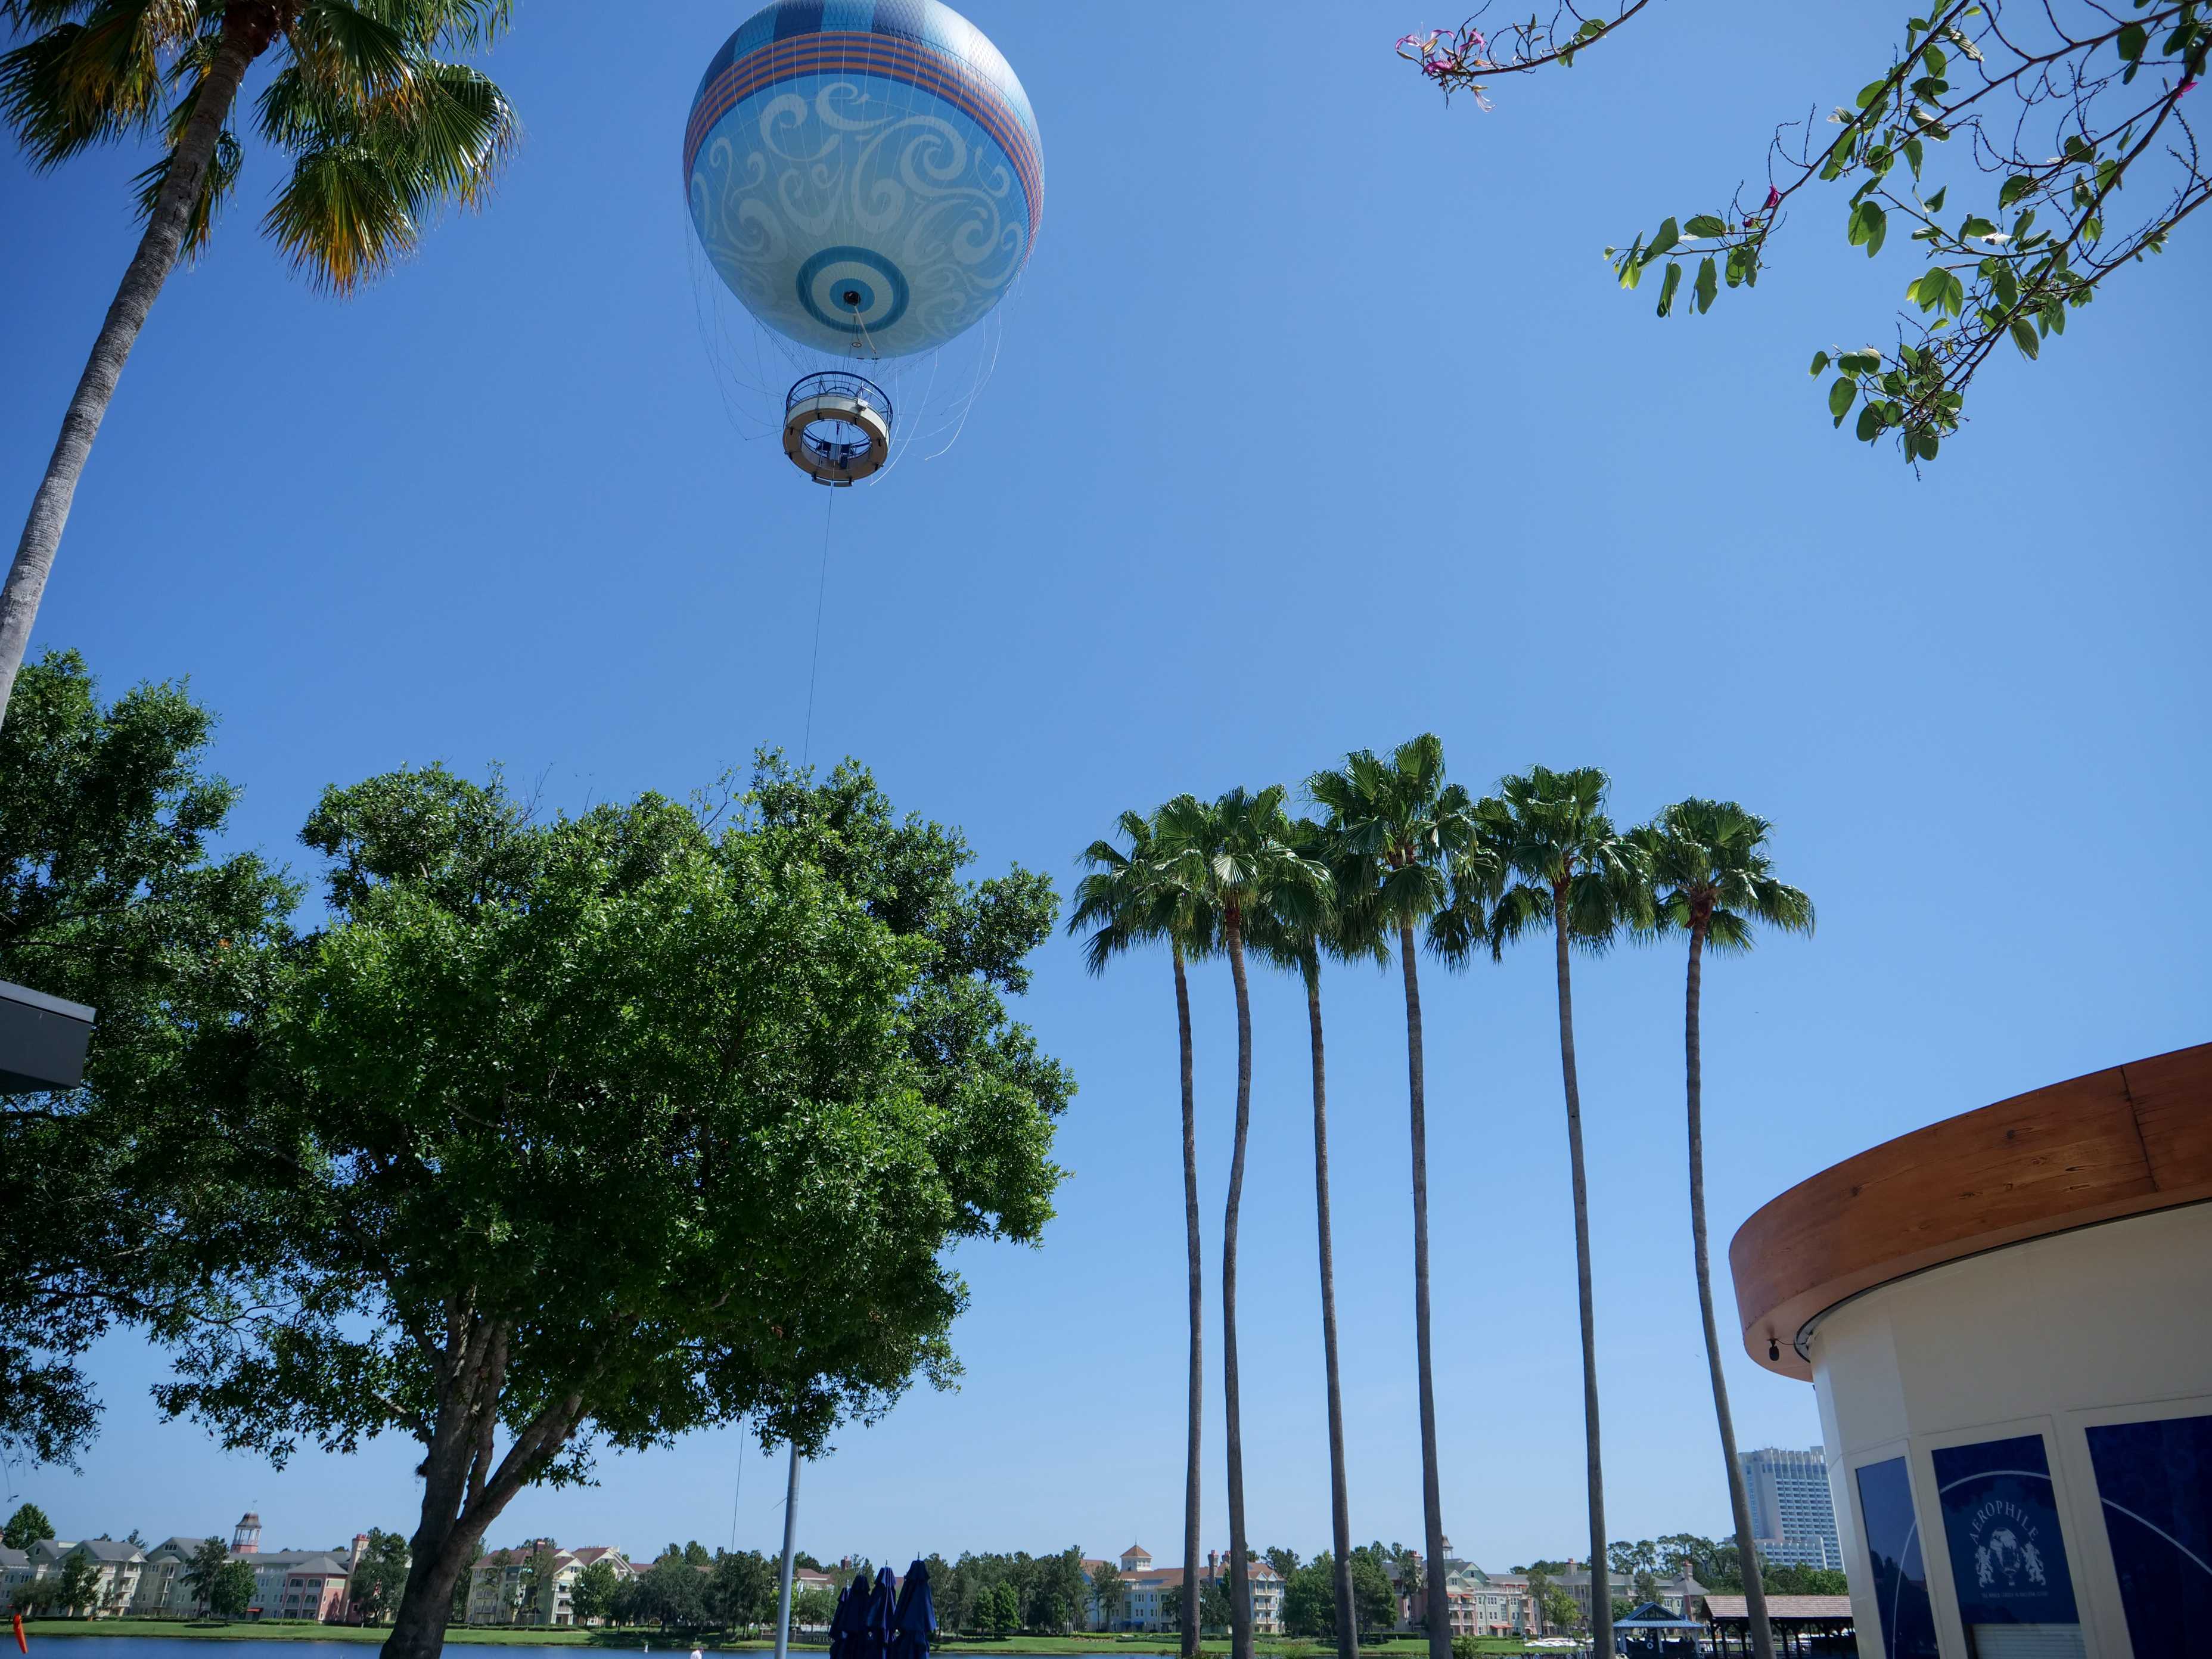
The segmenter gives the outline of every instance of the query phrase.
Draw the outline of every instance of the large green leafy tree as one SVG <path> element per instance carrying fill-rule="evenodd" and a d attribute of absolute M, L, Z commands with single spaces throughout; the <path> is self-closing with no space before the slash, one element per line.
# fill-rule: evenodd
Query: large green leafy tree
<path fill-rule="evenodd" d="M 36 1504 L 24 1502 L 10 1516 L 0 1532 L 0 1545 L 11 1549 L 26 1550 L 33 1543 L 56 1536 L 52 1522 Z"/>
<path fill-rule="evenodd" d="M 1713 1301 L 1705 1202 L 1702 1093 L 1701 995 L 1704 953 L 1748 951 L 1759 923 L 1786 931 L 1810 933 L 1814 924 L 1814 905 L 1805 893 L 1775 877 L 1766 844 L 1771 825 L 1735 803 L 1691 798 L 1668 807 L 1634 835 L 1653 883 L 1658 927 L 1687 935 L 1687 963 L 1685 1012 L 1686 1101 L 1693 1261 L 1712 1393 L 1738 1547 L 1743 1559 L 1756 1559 L 1747 1495 L 1738 1456 Z M 1772 1659 L 1773 1648 L 1763 1587 L 1753 1574 L 1746 1587 L 1749 1624 L 1756 1659 Z"/>
<path fill-rule="evenodd" d="M 228 1548 L 220 1536 L 212 1534 L 200 1540 L 182 1571 L 182 1581 L 191 1593 L 197 1607 L 204 1612 L 213 1604 L 219 1578 L 231 1559 Z"/>
<path fill-rule="evenodd" d="M 1609 1561 L 1604 1512 L 1601 1428 L 1587 1183 L 1572 1006 L 1571 949 L 1595 954 L 1609 949 L 1623 928 L 1649 925 L 1652 908 L 1641 854 L 1632 838 L 1616 830 L 1605 809 L 1609 779 L 1596 768 L 1558 772 L 1539 766 L 1500 781 L 1498 794 L 1480 802 L 1474 810 L 1485 838 L 1509 878 L 1492 911 L 1490 934 L 1494 954 L 1502 954 L 1504 945 L 1541 928 L 1553 935 L 1561 1066 L 1568 1130 L 1583 1378 L 1590 1563 Z M 1599 1654 L 1613 1652 L 1611 1607 L 1606 1594 L 1591 1597 L 1592 1643 Z"/>
<path fill-rule="evenodd" d="M 382 1624 L 394 1612 L 404 1593 L 408 1567 L 407 1538 L 398 1533 L 372 1528 L 367 1534 L 367 1544 L 349 1579 L 348 1590 L 353 1611 L 367 1626 Z"/>
<path fill-rule="evenodd" d="M 1163 859 L 1182 881 L 1201 894 L 1219 921 L 1221 946 L 1231 968 L 1237 1027 L 1237 1066 L 1230 1178 L 1224 1209 L 1222 1273 L 1224 1426 L 1231 1562 L 1249 1561 L 1245 1506 L 1237 1294 L 1241 1202 L 1249 1139 L 1252 1045 L 1246 942 L 1247 927 L 1256 919 L 1313 917 L 1326 904 L 1329 879 L 1327 871 L 1297 849 L 1279 785 L 1253 792 L 1238 787 L 1206 804 L 1185 794 L 1162 808 L 1158 829 Z M 1229 1590 L 1233 1659 L 1251 1659 L 1254 1636 L 1249 1570 L 1236 1567 Z"/>
<path fill-rule="evenodd" d="M 2124 7 L 2092 0 L 1944 0 L 1909 16 L 1886 65 L 1838 66 L 1827 120 L 1784 124 L 1769 145 L 1765 180 L 1722 210 L 1665 218 L 1655 231 L 1607 252 L 1622 289 L 1635 289 L 1656 265 L 1662 271 L 1657 314 L 1671 315 L 1686 270 L 1696 272 L 1684 315 L 1703 314 L 1722 291 L 1755 285 L 1773 241 L 1822 185 L 1844 191 L 1838 230 L 1850 247 L 1878 256 L 1893 226 L 1921 250 L 1894 345 L 1824 349 L 1812 358 L 1813 376 L 1838 371 L 1826 389 L 1826 409 L 1839 428 L 1857 403 L 1856 436 L 1868 442 L 1893 435 L 1907 461 L 1930 459 L 1960 424 L 1967 387 L 1988 360 L 2008 343 L 2028 360 L 2113 277 L 2163 250 L 2179 225 L 2212 198 L 2212 172 L 2188 118 L 2186 102 L 2212 55 L 2212 9 L 2201 0 L 2140 0 Z M 1486 28 L 1485 7 L 1460 28 L 1405 36 L 1398 49 L 1448 94 L 1466 90 L 1486 109 L 1487 83 L 1554 64 L 1569 68 L 1648 8 L 1650 0 L 1616 0 L 1595 8 L 1567 1 Z M 1946 210 L 1952 186 L 1981 193 L 1975 204 Z"/>
<path fill-rule="evenodd" d="M 819 787 L 769 759 L 744 797 L 712 813 L 653 797 L 540 823 L 503 789 L 430 768 L 327 792 L 303 836 L 328 860 L 328 927 L 289 953 L 228 1088 L 202 1101 L 211 1133 L 256 1151 L 266 1218 L 232 1287 L 242 1316 L 190 1333 L 160 1403 L 280 1462 L 304 1439 L 339 1452 L 390 1430 L 420 1442 L 422 1499 L 407 1585 L 386 1651 L 393 1659 L 436 1653 L 449 1601 L 486 1528 L 525 1486 L 583 1479 L 595 1444 L 637 1448 L 750 1415 L 766 1441 L 817 1450 L 839 1420 L 878 1415 L 918 1374 L 948 1387 L 958 1372 L 947 1337 L 967 1291 L 945 1258 L 961 1239 L 1036 1240 L 1052 1210 L 1051 1133 L 1073 1085 L 1004 1010 L 1057 910 L 1048 881 L 1022 871 L 971 884 L 959 835 L 894 812 L 864 771 L 845 767 Z"/>
<path fill-rule="evenodd" d="M 0 977 L 97 1008 L 83 1090 L 0 1097 L 0 1455 L 70 1465 L 96 1430 L 98 1405 L 76 1358 L 118 1316 L 170 1323 L 189 1313 L 201 1274 L 231 1247 L 245 1212 L 232 1200 L 222 1150 L 211 1145 L 178 1086 L 222 1048 L 234 1015 L 254 1000 L 298 891 L 254 854 L 211 857 L 240 792 L 206 768 L 214 719 L 179 684 L 141 684 L 109 702 L 75 653 L 50 653 L 21 675 L 13 717 L 0 732 Z"/>
<path fill-rule="evenodd" d="M 1099 1629 L 1109 1631 L 1117 1628 L 1121 1620 L 1125 1588 L 1119 1569 L 1113 1562 L 1101 1562 L 1090 1574 L 1089 1595 L 1096 1607 Z"/>
<path fill-rule="evenodd" d="M 571 1591 L 571 1614 L 579 1624 L 596 1624 L 612 1618 L 622 1577 L 611 1560 L 603 1557 L 584 1568 L 578 1575 Z"/>
<path fill-rule="evenodd" d="M 1093 975 L 1102 974 L 1115 958 L 1140 944 L 1166 943 L 1171 960 L 1179 1042 L 1182 1169 L 1186 1228 L 1188 1349 L 1184 1538 L 1179 1647 L 1183 1659 L 1196 1659 L 1200 1649 L 1198 1588 L 1201 1548 L 1202 1433 L 1204 1411 L 1203 1266 L 1197 1163 L 1193 1033 L 1188 969 L 1191 960 L 1210 954 L 1218 943 L 1218 915 L 1196 872 L 1164 857 L 1156 833 L 1157 817 L 1130 810 L 1121 812 L 1116 826 L 1127 848 L 1109 838 L 1093 842 L 1082 856 L 1088 871 L 1079 884 L 1068 926 L 1071 933 L 1088 933 L 1085 963 Z"/>
<path fill-rule="evenodd" d="M 1304 902 L 1290 914 L 1264 911 L 1252 921 L 1251 937 L 1255 947 L 1277 965 L 1298 974 L 1307 1003 L 1313 1107 L 1317 1241 L 1327 1426 L 1329 1446 L 1334 1553 L 1313 1565 L 1333 1576 L 1328 1628 L 1341 1659 L 1356 1659 L 1359 1627 L 1354 1620 L 1335 1620 L 1334 1607 L 1355 1607 L 1337 1323 L 1328 1127 L 1326 1048 L 1321 994 L 1322 955 L 1387 967 L 1390 956 L 1376 922 L 1362 861 L 1346 848 L 1339 832 L 1310 820 L 1300 820 L 1293 828 L 1292 844 L 1299 853 L 1328 873 L 1328 902 L 1318 907 Z M 1294 1553 L 1270 1550 L 1267 1558 L 1287 1584 L 1299 1569 Z"/>
<path fill-rule="evenodd" d="M 0 113 L 35 167 L 54 167 L 98 145 L 151 139 L 158 155 L 137 180 L 145 230 L 96 337 L 0 592 L 0 717 L 3 720 L 79 481 L 129 355 L 171 270 L 204 246 L 244 167 L 238 104 L 250 71 L 265 58 L 276 66 L 251 110 L 256 134 L 293 163 L 262 224 L 292 264 L 343 294 L 410 253 L 444 204 L 475 203 L 488 186 L 515 137 L 515 118 L 500 89 L 477 71 L 444 55 L 483 45 L 507 22 L 512 0 L 0 0 L 0 21 L 18 43 L 0 59 Z"/>
<path fill-rule="evenodd" d="M 706 1595 L 708 1614 L 722 1627 L 733 1629 L 757 1626 L 773 1617 L 778 1596 L 778 1567 L 756 1551 L 720 1553 L 707 1582 Z"/>
<path fill-rule="evenodd" d="M 1338 904 L 1348 913 L 1371 915 L 1374 930 L 1397 941 L 1407 1018 L 1413 1224 L 1415 1314 L 1419 1427 L 1423 1467 L 1424 1545 L 1429 1579 L 1441 1583 L 1446 1572 L 1432 1358 L 1430 1282 L 1424 1040 L 1418 962 L 1428 927 L 1446 912 L 1453 896 L 1453 872 L 1478 853 L 1471 801 L 1463 787 L 1448 781 L 1442 743 L 1434 734 L 1423 734 L 1400 745 L 1386 758 L 1366 750 L 1349 754 L 1342 768 L 1315 774 L 1307 790 L 1324 811 L 1344 853 L 1358 867 L 1340 872 Z M 1450 1659 L 1449 1621 L 1432 1621 L 1428 1636 L 1429 1659 Z M 1470 873 L 1461 884 L 1471 891 L 1476 884 Z"/>

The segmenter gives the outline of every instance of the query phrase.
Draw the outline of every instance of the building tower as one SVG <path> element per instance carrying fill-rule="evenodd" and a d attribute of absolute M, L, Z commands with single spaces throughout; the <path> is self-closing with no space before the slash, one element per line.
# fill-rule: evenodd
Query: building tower
<path fill-rule="evenodd" d="M 1804 1450 L 1769 1448 L 1738 1454 L 1745 1479 L 1756 1547 L 1763 1559 L 1774 1565 L 1796 1564 L 1839 1570 L 1844 1563 L 1822 1447 Z"/>
<path fill-rule="evenodd" d="M 250 1511 L 244 1514 L 235 1528 L 231 1549 L 234 1555 L 250 1555 L 258 1553 L 262 1523 L 258 1514 Z"/>

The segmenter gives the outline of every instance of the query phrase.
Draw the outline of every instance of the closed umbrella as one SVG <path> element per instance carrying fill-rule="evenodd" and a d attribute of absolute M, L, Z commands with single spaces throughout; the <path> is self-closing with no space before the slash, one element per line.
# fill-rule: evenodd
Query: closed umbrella
<path fill-rule="evenodd" d="M 893 1629 L 890 1659 L 927 1659 L 931 1640 L 936 1628 L 929 1575 L 926 1562 L 917 1559 L 911 1564 L 900 1587 L 892 1620 Z"/>
<path fill-rule="evenodd" d="M 854 1650 L 854 1659 L 887 1659 L 892 1634 L 892 1620 L 896 1598 L 896 1577 L 887 1565 L 880 1570 L 873 1588 L 867 1596 L 860 1637 Z"/>
<path fill-rule="evenodd" d="M 861 1638 L 871 1590 L 865 1575 L 857 1573 L 850 1584 L 842 1592 L 830 1628 L 830 1659 L 861 1659 Z"/>

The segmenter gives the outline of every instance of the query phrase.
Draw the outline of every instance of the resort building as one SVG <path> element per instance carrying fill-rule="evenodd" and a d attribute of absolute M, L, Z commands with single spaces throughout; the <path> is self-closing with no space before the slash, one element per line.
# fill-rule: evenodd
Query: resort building
<path fill-rule="evenodd" d="M 1093 1626 L 1102 1630 L 1151 1632 L 1179 1629 L 1178 1598 L 1182 1579 L 1181 1565 L 1155 1569 L 1152 1557 L 1139 1545 L 1133 1545 L 1120 1559 L 1121 1590 L 1119 1607 L 1103 1607 L 1094 1595 L 1090 1609 Z M 1257 1634 L 1275 1635 L 1282 1633 L 1283 1579 L 1266 1560 L 1257 1559 L 1249 1568 L 1254 1628 Z M 1220 1577 L 1226 1570 L 1225 1552 L 1210 1551 L 1200 1577 L 1208 1582 Z M 1085 1574 L 1095 1578 L 1094 1569 L 1105 1565 L 1103 1560 L 1085 1560 Z"/>
<path fill-rule="evenodd" d="M 527 1540 L 519 1547 L 493 1552 L 472 1568 L 466 1618 L 470 1625 L 517 1625 L 553 1627 L 574 1626 L 573 1594 L 576 1581 L 588 1566 L 603 1559 L 611 1559 L 619 1571 L 642 1571 L 619 1550 L 610 1547 L 589 1547 L 566 1551 L 550 1540 Z M 795 1587 L 803 1588 L 806 1575 L 802 1571 L 794 1574 Z"/>
<path fill-rule="evenodd" d="M 1778 1565 L 1797 1564 L 1839 1571 L 1844 1564 L 1823 1449 L 1816 1445 L 1807 1451 L 1770 1448 L 1739 1454 L 1748 1499 L 1754 1547 L 1764 1560 Z"/>
<path fill-rule="evenodd" d="M 27 1582 L 60 1577 L 64 1564 L 72 1557 L 82 1557 L 94 1566 L 94 1603 L 85 1615 L 94 1618 L 116 1616 L 130 1609 L 136 1593 L 145 1557 L 140 1547 L 127 1541 L 100 1538 L 76 1541 L 44 1540 L 33 1543 L 22 1553 L 22 1566 L 9 1570 L 9 1579 Z"/>
<path fill-rule="evenodd" d="M 1656 1593 L 1651 1598 L 1673 1615 L 1698 1618 L 1707 1591 L 1704 1585 L 1684 1571 L 1670 1578 L 1656 1578 Z M 1592 1616 L 1593 1573 L 1570 1562 L 1567 1571 L 1555 1576 L 1553 1582 L 1573 1598 L 1586 1628 Z M 1634 1576 L 1607 1571 L 1595 1576 L 1602 1583 L 1612 1604 L 1641 1601 Z"/>
<path fill-rule="evenodd" d="M 249 1618 L 313 1620 L 320 1623 L 346 1623 L 351 1620 L 350 1578 L 368 1541 L 366 1534 L 357 1534 L 347 1544 L 325 1550 L 298 1549 L 266 1552 L 260 1550 L 261 1517 L 249 1511 L 235 1527 L 226 1559 L 246 1563 L 255 1574 Z M 186 1616 L 203 1610 L 202 1599 L 185 1577 L 193 1558 L 210 1540 L 204 1537 L 174 1535 L 146 1552 L 129 1611 L 138 1615 Z"/>

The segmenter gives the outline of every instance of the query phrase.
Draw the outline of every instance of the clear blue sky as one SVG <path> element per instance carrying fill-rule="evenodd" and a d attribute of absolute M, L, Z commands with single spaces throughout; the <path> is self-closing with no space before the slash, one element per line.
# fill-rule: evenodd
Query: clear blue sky
<path fill-rule="evenodd" d="M 1758 292 L 1669 325 L 1612 287 L 1599 248 L 1754 176 L 1775 119 L 1849 96 L 1888 49 L 1863 7 L 1673 4 L 1585 65 L 1446 110 L 1389 53 L 1420 12 L 1314 1 L 1195 8 L 973 2 L 1032 94 L 1047 147 L 1046 227 L 993 384 L 951 453 L 840 499 L 814 751 L 865 757 L 901 805 L 966 826 L 988 866 L 1018 859 L 1060 876 L 1121 807 L 1280 780 L 1431 727 L 1471 787 L 1534 761 L 1610 768 L 1624 820 L 1691 793 L 1737 797 L 1776 820 L 1782 869 L 1817 898 L 1821 931 L 1708 975 L 1707 1063 L 1716 1238 L 1792 1182 L 1888 1135 L 2031 1086 L 2206 1037 L 2208 599 L 2200 491 L 2209 254 L 2201 227 L 2082 316 L 2037 367 L 1999 360 L 1927 480 L 1830 430 L 1803 368 L 1816 346 L 1888 338 L 1908 246 L 1872 264 L 1842 246 L 1838 199 L 1803 212 Z M 404 763 L 504 763 L 558 805 L 699 785 L 765 742 L 799 745 L 824 504 L 773 449 L 733 433 L 699 334 L 677 155 L 696 77 L 744 8 L 660 0 L 647 27 L 538 0 L 493 60 L 528 136 L 489 210 L 446 224 L 416 261 L 349 305 L 309 293 L 252 233 L 273 170 L 258 161 L 212 256 L 163 295 L 93 459 L 38 634 L 82 648 L 111 685 L 181 674 L 223 715 L 219 763 L 247 787 L 239 836 L 283 858 L 319 789 Z M 1024 1012 L 1083 1086 L 1059 1141 L 1073 1177 L 1042 1250 L 969 1250 L 964 1391 L 915 1397 L 808 1475 L 801 1539 L 815 1553 L 1178 1546 L 1183 1350 L 1174 1034 L 1167 963 L 1141 957 L 1097 983 L 1055 943 Z M 1571 1239 L 1548 955 L 1535 949 L 1428 989 L 1438 1364 L 1448 1532 L 1486 1565 L 1577 1552 L 1583 1522 Z M 1726 1513 L 1689 1272 L 1680 1104 L 1680 963 L 1671 949 L 1583 966 L 1578 980 L 1613 1532 L 1721 1531 Z M 1391 983 L 1362 975 L 1330 985 L 1339 1242 L 1355 1532 L 1419 1535 L 1401 1010 Z M 1316 1550 L 1328 1540 L 1303 1007 L 1287 981 L 1261 981 L 1244 1261 L 1250 1508 L 1255 1540 Z M 415 1524 L 407 1445 L 272 1472 L 155 1419 L 149 1357 L 119 1342 L 100 1350 L 107 1431 L 82 1474 L 17 1475 L 64 1531 L 202 1532 L 257 1506 L 274 1546 Z M 0 506 L 21 513 L 132 240 L 124 182 L 143 158 L 112 153 L 46 179 L 0 163 Z M 643 1548 L 732 1535 L 736 1434 L 605 1463 L 598 1490 L 527 1497 L 494 1532 Z M 1198 981 L 1207 1243 L 1218 1243 L 1234 1049 L 1225 970 Z M 1816 1440 L 1813 1393 L 1735 1358 L 1730 1371 L 1746 1445 Z M 779 1483 L 756 1452 L 735 1509 L 741 1542 L 772 1543 Z M 1209 1543 L 1225 1542 L 1217 1378 L 1207 1455 Z"/>

